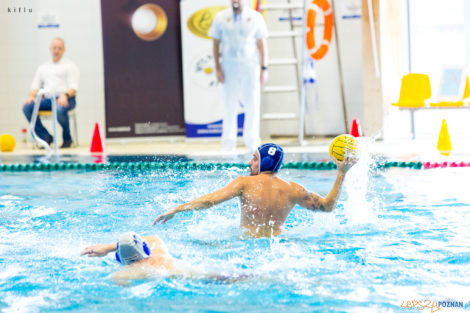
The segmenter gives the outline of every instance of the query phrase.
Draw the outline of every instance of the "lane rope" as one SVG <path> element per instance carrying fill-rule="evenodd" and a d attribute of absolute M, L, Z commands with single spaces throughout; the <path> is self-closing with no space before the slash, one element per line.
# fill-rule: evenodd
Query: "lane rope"
<path fill-rule="evenodd" d="M 20 164 L 0 164 L 0 172 L 7 172 L 51 171 L 82 170 L 89 171 L 112 170 L 164 170 L 168 169 L 175 170 L 218 170 L 236 168 L 242 169 L 248 168 L 248 164 L 244 163 L 217 163 L 195 162 L 184 162 L 179 161 L 175 162 L 121 162 L 99 163 L 42 163 Z M 459 162 L 461 163 L 451 162 L 434 163 L 426 162 L 410 162 L 385 161 L 381 162 L 376 162 L 372 167 L 377 169 L 396 168 L 426 169 L 448 167 L 459 167 L 470 166 L 470 162 Z M 327 162 L 288 162 L 284 163 L 281 169 L 299 169 L 322 170 L 333 170 L 337 168 L 335 162 L 329 161 Z"/>

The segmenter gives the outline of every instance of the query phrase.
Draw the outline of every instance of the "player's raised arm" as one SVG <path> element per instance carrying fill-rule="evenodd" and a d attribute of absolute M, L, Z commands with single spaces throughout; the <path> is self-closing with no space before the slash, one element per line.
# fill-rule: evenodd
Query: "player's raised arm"
<path fill-rule="evenodd" d="M 332 188 L 326 197 L 323 197 L 313 192 L 310 192 L 303 187 L 295 183 L 290 182 L 293 188 L 293 193 L 294 201 L 301 206 L 307 209 L 312 210 L 318 210 L 326 212 L 331 212 L 336 208 L 337 202 L 340 196 L 342 188 L 343 183 L 347 172 L 356 162 L 356 160 L 347 159 L 341 162 L 337 161 L 336 162 L 338 169 L 337 175 L 334 184 Z"/>

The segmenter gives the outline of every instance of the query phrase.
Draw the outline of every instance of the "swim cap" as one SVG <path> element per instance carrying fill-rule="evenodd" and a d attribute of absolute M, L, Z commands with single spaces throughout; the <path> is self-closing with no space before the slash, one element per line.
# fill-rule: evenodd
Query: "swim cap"
<path fill-rule="evenodd" d="M 267 171 L 277 172 L 282 164 L 283 158 L 284 153 L 282 148 L 278 145 L 273 143 L 268 143 L 258 147 L 258 150 L 260 159 L 260 163 L 259 173 Z"/>
<path fill-rule="evenodd" d="M 145 241 L 139 235 L 134 232 L 129 232 L 120 236 L 120 237 L 117 243 L 117 247 L 115 256 L 117 261 L 125 265 L 131 264 L 131 263 L 142 260 L 150 256 L 150 250 Z"/>

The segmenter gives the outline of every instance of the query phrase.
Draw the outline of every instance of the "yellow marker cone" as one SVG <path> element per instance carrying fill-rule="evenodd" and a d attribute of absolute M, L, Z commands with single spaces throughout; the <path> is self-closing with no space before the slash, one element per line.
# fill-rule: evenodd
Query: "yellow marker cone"
<path fill-rule="evenodd" d="M 441 155 L 444 155 L 449 156 L 451 152 L 452 148 L 452 147 L 446 121 L 447 120 L 443 119 L 439 136 L 437 145 L 437 149 L 440 151 Z"/>

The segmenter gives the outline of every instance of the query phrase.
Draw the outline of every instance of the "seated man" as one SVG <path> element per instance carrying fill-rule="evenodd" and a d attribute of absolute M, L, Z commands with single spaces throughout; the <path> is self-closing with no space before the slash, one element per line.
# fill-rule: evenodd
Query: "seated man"
<path fill-rule="evenodd" d="M 247 275 L 237 275 L 229 276 L 207 273 L 203 271 L 197 270 L 184 261 L 172 257 L 163 241 L 158 236 L 150 236 L 142 237 L 132 231 L 121 235 L 117 243 L 105 244 L 99 244 L 85 248 L 80 255 L 87 255 L 90 257 L 101 257 L 105 256 L 109 253 L 115 251 L 115 256 L 118 262 L 126 266 L 111 275 L 115 283 L 125 285 L 134 280 L 149 278 L 159 276 L 172 276 L 192 278 L 204 278 L 216 280 L 222 282 L 235 282 L 247 278 Z"/>
<path fill-rule="evenodd" d="M 52 95 L 56 97 L 57 109 L 57 118 L 59 123 L 63 129 L 63 142 L 60 148 L 70 148 L 72 141 L 69 124 L 68 111 L 73 109 L 76 105 L 75 96 L 78 88 L 79 72 L 77 66 L 71 61 L 63 57 L 65 50 L 64 41 L 60 38 L 54 38 L 51 43 L 50 50 L 52 56 L 52 60 L 40 66 L 36 72 L 28 99 L 23 107 L 23 112 L 30 123 L 37 94 L 39 89 L 44 88 L 48 90 Z M 38 118 L 36 123 L 35 130 L 36 134 L 47 143 L 52 143 L 53 139 Z M 39 110 L 46 111 L 52 110 L 52 104 L 50 99 L 41 99 Z"/>
<path fill-rule="evenodd" d="M 281 233 L 282 226 L 293 207 L 297 204 L 309 210 L 331 212 L 336 206 L 347 171 L 355 164 L 354 160 L 346 159 L 342 162 L 337 162 L 338 170 L 336 180 L 329 194 L 324 198 L 315 193 L 309 191 L 294 182 L 288 182 L 278 178 L 276 174 L 282 163 L 284 151 L 281 147 L 270 142 L 259 147 L 250 162 L 250 176 L 241 176 L 233 180 L 225 187 L 210 194 L 205 195 L 187 203 L 181 205 L 157 217 L 153 224 L 160 222 L 164 223 L 174 217 L 176 213 L 192 210 L 206 209 L 217 204 L 236 197 L 240 198 L 241 208 L 241 215 L 240 226 L 245 234 L 252 237 L 267 237 L 276 236 Z"/>

